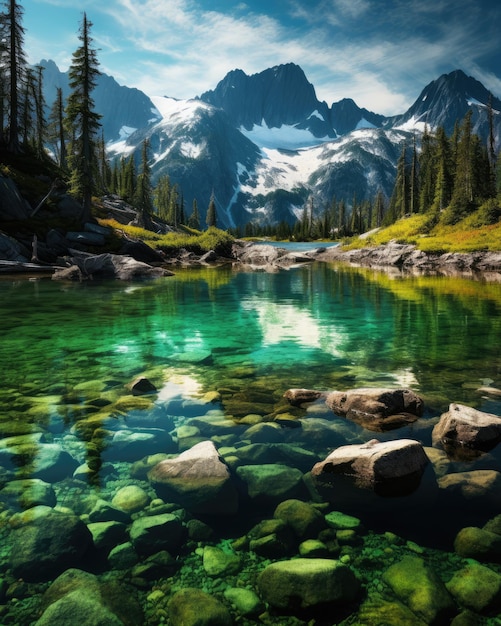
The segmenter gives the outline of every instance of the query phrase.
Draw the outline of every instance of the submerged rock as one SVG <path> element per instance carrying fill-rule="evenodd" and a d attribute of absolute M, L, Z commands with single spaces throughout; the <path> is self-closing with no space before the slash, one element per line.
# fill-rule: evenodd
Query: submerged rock
<path fill-rule="evenodd" d="M 149 556 L 164 550 L 174 554 L 178 553 L 186 537 L 186 529 L 178 517 L 172 514 L 164 514 L 141 517 L 135 520 L 130 529 L 130 539 L 135 549 L 140 555 Z"/>
<path fill-rule="evenodd" d="M 69 567 L 77 567 L 86 553 L 93 545 L 92 535 L 85 524 L 75 515 L 54 512 L 13 531 L 11 535 L 11 562 L 14 575 L 29 581 L 40 581 L 52 579 Z"/>
<path fill-rule="evenodd" d="M 293 498 L 297 499 L 306 498 L 307 493 L 305 485 L 303 481 L 303 475 L 300 470 L 281 464 L 273 464 L 241 466 L 237 468 L 236 472 L 238 477 L 242 480 L 245 488 L 246 495 L 252 503 L 258 506 L 277 506 L 281 501 Z"/>
<path fill-rule="evenodd" d="M 465 558 L 470 558 L 485 562 L 501 563 L 501 536 L 487 530 L 476 527 L 465 527 L 458 532 L 454 541 L 454 548 L 457 554 Z"/>
<path fill-rule="evenodd" d="M 264 569 L 258 579 L 258 587 L 262 598 L 273 607 L 284 610 L 313 608 L 326 604 L 339 604 L 352 602 L 358 595 L 360 588 L 360 584 L 352 570 L 347 566 L 338 561 L 330 559 L 308 558 L 298 558 L 274 563 Z"/>
<path fill-rule="evenodd" d="M 275 510 L 274 517 L 287 523 L 293 530 L 298 539 L 302 540 L 317 537 L 320 531 L 326 528 L 326 523 L 324 517 L 319 510 L 308 503 L 300 500 L 290 499 L 280 503 Z"/>
<path fill-rule="evenodd" d="M 76 623 L 95 626 L 134 626 L 143 622 L 144 618 L 141 607 L 126 589 L 114 583 L 101 584 L 97 577 L 92 574 L 76 569 L 68 569 L 55 580 L 45 593 L 42 599 L 43 614 L 37 622 L 35 626 L 65 626 L 71 623 Z"/>
<path fill-rule="evenodd" d="M 346 481 L 358 488 L 374 491 L 377 495 L 386 496 L 406 495 L 413 492 L 418 486 L 424 471 L 429 461 L 420 443 L 413 440 L 403 439 L 394 441 L 382 442 L 372 440 L 364 444 L 359 444 L 343 446 L 334 451 L 323 461 L 316 464 L 312 469 L 312 475 L 319 486 L 342 487 Z"/>
<path fill-rule="evenodd" d="M 232 626 L 234 622 L 228 610 L 222 603 L 212 596 L 199 589 L 191 588 L 185 588 L 175 593 L 169 603 L 169 615 L 171 626 Z"/>
<path fill-rule="evenodd" d="M 501 575 L 488 567 L 474 562 L 469 562 L 465 567 L 460 570 L 455 572 L 451 579 L 446 584 L 447 589 L 454 597 L 460 605 L 468 608 L 478 613 L 490 612 L 501 608 Z"/>
<path fill-rule="evenodd" d="M 227 466 L 220 457 L 214 444 L 210 441 L 205 441 L 197 444 L 174 459 L 167 459 L 160 462 L 148 473 L 148 478 L 159 496 L 166 501 L 175 502 L 196 514 L 224 515 L 237 513 L 238 505 L 238 494 Z"/>
<path fill-rule="evenodd" d="M 336 414 L 351 419 L 365 428 L 379 432 L 394 429 L 415 421 L 422 415 L 424 407 L 422 399 L 409 389 L 362 388 L 345 391 L 331 391 L 326 398 L 326 404 Z"/>
<path fill-rule="evenodd" d="M 393 590 L 396 596 L 409 607 L 411 611 L 427 624 L 438 624 L 443 623 L 455 613 L 455 606 L 452 598 L 439 576 L 418 557 L 409 555 L 404 557 L 385 571 L 382 578 Z"/>
<path fill-rule="evenodd" d="M 10 507 L 20 509 L 28 509 L 32 507 L 40 505 L 52 507 L 56 504 L 56 496 L 54 490 L 50 484 L 38 478 L 29 479 L 13 480 L 7 483 L 0 492 L 0 501 L 6 502 Z"/>

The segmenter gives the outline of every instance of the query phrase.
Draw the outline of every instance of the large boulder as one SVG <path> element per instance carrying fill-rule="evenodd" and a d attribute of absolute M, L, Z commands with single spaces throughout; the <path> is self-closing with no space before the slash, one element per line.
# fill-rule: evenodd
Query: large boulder
<path fill-rule="evenodd" d="M 326 529 L 326 524 L 324 516 L 320 512 L 320 511 L 310 504 L 296 499 L 290 499 L 280 503 L 274 511 L 274 517 L 287 523 L 293 530 L 298 539 L 302 540 L 310 538 L 316 538 L 321 530 Z"/>
<path fill-rule="evenodd" d="M 501 563 L 501 536 L 497 534 L 481 528 L 471 526 L 461 529 L 456 536 L 454 543 L 454 548 L 457 553 L 464 558 L 473 559 L 485 562 Z"/>
<path fill-rule="evenodd" d="M 175 502 L 194 513 L 200 514 L 219 515 L 235 514 L 238 508 L 238 495 L 236 487 L 232 481 L 229 469 L 219 455 L 212 441 L 205 441 L 197 444 L 174 459 L 165 459 L 154 466 L 148 473 L 148 478 L 159 496 L 166 501 Z"/>
<path fill-rule="evenodd" d="M 422 399 L 409 389 L 367 388 L 358 388 L 346 391 L 331 391 L 326 398 L 326 404 L 332 411 L 338 415 L 346 417 L 354 421 L 369 430 L 380 432 L 397 428 L 415 421 L 422 415 L 424 407 Z"/>
<path fill-rule="evenodd" d="M 321 487 L 334 487 L 333 495 L 336 496 L 336 486 L 340 491 L 348 483 L 360 489 L 369 490 L 381 496 L 396 496 L 410 494 L 418 487 L 424 471 L 429 461 L 420 443 L 414 440 L 403 439 L 394 441 L 380 442 L 374 439 L 366 443 L 343 446 L 337 449 L 327 456 L 325 460 L 314 465 L 311 473 L 317 485 Z"/>
<path fill-rule="evenodd" d="M 336 560 L 319 558 L 297 558 L 291 560 L 275 562 L 265 568 L 259 576 L 258 581 L 259 592 L 264 601 L 276 608 L 286 610 L 316 608 L 323 605 L 350 603 L 357 597 L 360 588 L 360 584 L 352 570 L 347 566 Z"/>
<path fill-rule="evenodd" d="M 52 507 L 56 505 L 57 500 L 54 490 L 50 484 L 37 478 L 25 479 L 13 480 L 6 483 L 4 487 L 0 490 L 0 502 L 4 502 L 10 507 L 14 509 L 28 509 L 39 505 Z"/>
<path fill-rule="evenodd" d="M 501 575 L 490 568 L 473 561 L 468 563 L 460 570 L 456 571 L 452 577 L 446 584 L 447 589 L 456 599 L 460 605 L 479 613 L 499 610 L 501 607 Z"/>
<path fill-rule="evenodd" d="M 13 531 L 11 535 L 11 559 L 13 575 L 28 581 L 39 581 L 48 580 L 55 577 L 70 567 L 77 567 L 88 550 L 94 546 L 92 536 L 86 525 L 76 515 L 59 513 L 54 511 L 27 524 Z"/>
<path fill-rule="evenodd" d="M 493 414 L 482 412 L 471 407 L 451 402 L 448 412 L 444 413 L 432 431 L 432 437 L 433 445 L 438 445 L 454 455 L 455 449 L 472 449 L 482 451 L 488 451 L 497 445 L 501 440 L 501 418 Z"/>

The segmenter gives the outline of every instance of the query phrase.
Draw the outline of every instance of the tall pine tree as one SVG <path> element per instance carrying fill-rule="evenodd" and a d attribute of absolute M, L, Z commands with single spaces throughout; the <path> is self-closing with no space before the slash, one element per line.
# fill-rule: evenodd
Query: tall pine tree
<path fill-rule="evenodd" d="M 70 145 L 68 153 L 68 164 L 71 176 L 71 192 L 82 202 L 83 212 L 82 219 L 87 222 L 91 217 L 91 206 L 92 196 L 96 186 L 97 167 L 96 138 L 100 123 L 100 116 L 94 110 L 95 105 L 92 94 L 100 74 L 96 50 L 92 46 L 92 39 L 90 33 L 92 24 L 84 13 L 79 33 L 80 47 L 74 52 L 69 72 L 69 83 L 71 91 L 67 102 L 66 113 L 66 121 L 70 138 Z"/>

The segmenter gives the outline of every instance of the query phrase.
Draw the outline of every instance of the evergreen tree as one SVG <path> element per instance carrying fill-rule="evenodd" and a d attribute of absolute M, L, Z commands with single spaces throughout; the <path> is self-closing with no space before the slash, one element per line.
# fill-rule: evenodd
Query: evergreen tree
<path fill-rule="evenodd" d="M 2 0 L 5 10 L 0 16 L 0 38 L 2 42 L 1 59 L 0 65 L 4 68 L 8 83 L 9 124 L 8 135 L 8 147 L 11 152 L 18 152 L 20 147 L 19 129 L 20 125 L 20 117 L 19 96 L 21 92 L 21 86 L 25 78 L 26 62 L 24 50 L 24 29 L 22 25 L 23 9 L 20 3 L 15 0 Z"/>
<path fill-rule="evenodd" d="M 207 227 L 217 227 L 217 213 L 214 193 L 212 193 L 207 211 L 206 217 L 206 221 Z"/>
<path fill-rule="evenodd" d="M 439 214 L 449 205 L 452 196 L 454 175 L 453 172 L 454 167 L 452 162 L 450 142 L 442 126 L 437 129 L 436 137 L 435 158 L 433 159 L 435 172 L 435 181 L 433 202 L 430 208 L 432 213 L 438 218 Z"/>
<path fill-rule="evenodd" d="M 62 88 L 58 87 L 56 91 L 56 98 L 49 114 L 47 136 L 48 134 L 48 140 L 53 147 L 54 154 L 59 165 L 62 169 L 66 169 L 66 136 L 64 124 L 64 106 Z"/>
<path fill-rule="evenodd" d="M 385 211 L 385 201 L 383 192 L 380 190 L 378 190 L 374 204 L 372 220 L 372 227 L 378 228 L 382 225 Z"/>
<path fill-rule="evenodd" d="M 401 217 L 405 216 L 409 211 L 409 185 L 406 159 L 407 155 L 406 147 L 404 143 L 397 165 L 397 170 L 395 184 L 393 193 L 391 197 L 389 207 L 384 220 L 384 224 L 388 225 L 394 222 Z"/>
<path fill-rule="evenodd" d="M 200 218 L 198 208 L 198 204 L 196 199 L 193 200 L 192 208 L 192 212 L 188 220 L 188 226 L 193 229 L 200 230 Z"/>
<path fill-rule="evenodd" d="M 47 122 L 45 116 L 46 103 L 43 93 L 43 75 L 44 67 L 38 65 L 36 68 L 36 78 L 34 99 L 35 101 L 35 118 L 36 122 L 35 143 L 35 150 L 38 157 L 41 158 L 44 153 L 45 155 L 45 143 L 47 136 Z"/>
<path fill-rule="evenodd" d="M 74 52 L 69 72 L 69 83 L 71 91 L 67 102 L 66 113 L 66 121 L 70 136 L 70 147 L 68 155 L 68 163 L 71 175 L 71 190 L 82 203 L 83 211 L 82 219 L 85 221 L 91 219 L 91 199 L 96 186 L 97 161 L 96 148 L 96 135 L 100 125 L 100 116 L 95 112 L 92 94 L 100 74 L 96 50 L 92 46 L 92 39 L 90 33 L 92 24 L 84 13 L 79 33 L 80 47 Z"/>
<path fill-rule="evenodd" d="M 430 209 L 433 203 L 435 194 L 435 181 L 436 177 L 435 158 L 436 151 L 434 138 L 429 131 L 426 124 L 421 141 L 421 151 L 419 157 L 419 176 L 420 180 L 419 193 L 419 212 L 424 213 Z"/>
<path fill-rule="evenodd" d="M 142 144 L 140 170 L 137 179 L 134 199 L 136 207 L 140 210 L 142 223 L 146 227 L 150 215 L 153 209 L 151 178 L 151 169 L 149 163 L 149 158 L 148 154 L 149 148 L 149 142 L 146 138 Z"/>
<path fill-rule="evenodd" d="M 159 177 L 153 193 L 156 210 L 159 217 L 167 221 L 170 212 L 171 194 L 171 188 L 172 190 L 170 179 L 168 175 L 163 175 Z"/>
<path fill-rule="evenodd" d="M 410 215 L 419 211 L 419 197 L 420 193 L 419 187 L 418 164 L 418 159 L 416 145 L 416 140 L 414 135 L 413 142 L 411 165 L 409 175 L 409 209 Z"/>

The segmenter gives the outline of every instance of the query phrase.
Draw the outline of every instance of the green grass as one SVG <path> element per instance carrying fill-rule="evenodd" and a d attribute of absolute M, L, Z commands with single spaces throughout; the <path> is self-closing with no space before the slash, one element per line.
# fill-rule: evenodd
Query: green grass
<path fill-rule="evenodd" d="M 391 226 L 380 230 L 366 238 L 354 238 L 347 243 L 347 248 L 358 248 L 383 245 L 393 241 L 400 243 L 414 244 L 419 249 L 425 252 L 434 253 L 454 252 L 465 253 L 479 251 L 501 251 L 501 220 L 494 224 L 478 226 L 479 220 L 479 212 L 476 212 L 453 225 L 446 225 L 439 222 L 436 226 L 429 228 L 429 216 L 420 214 L 401 219 Z"/>
<path fill-rule="evenodd" d="M 232 244 L 234 239 L 230 234 L 214 227 L 202 232 L 187 228 L 183 228 L 183 232 L 175 232 L 164 234 L 160 234 L 137 227 L 120 224 L 114 220 L 106 219 L 100 219 L 98 222 L 104 226 L 109 226 L 119 233 L 120 231 L 132 238 L 140 240 L 157 250 L 161 250 L 168 254 L 175 254 L 178 250 L 182 248 L 200 255 L 212 250 L 221 256 L 230 256 Z"/>

